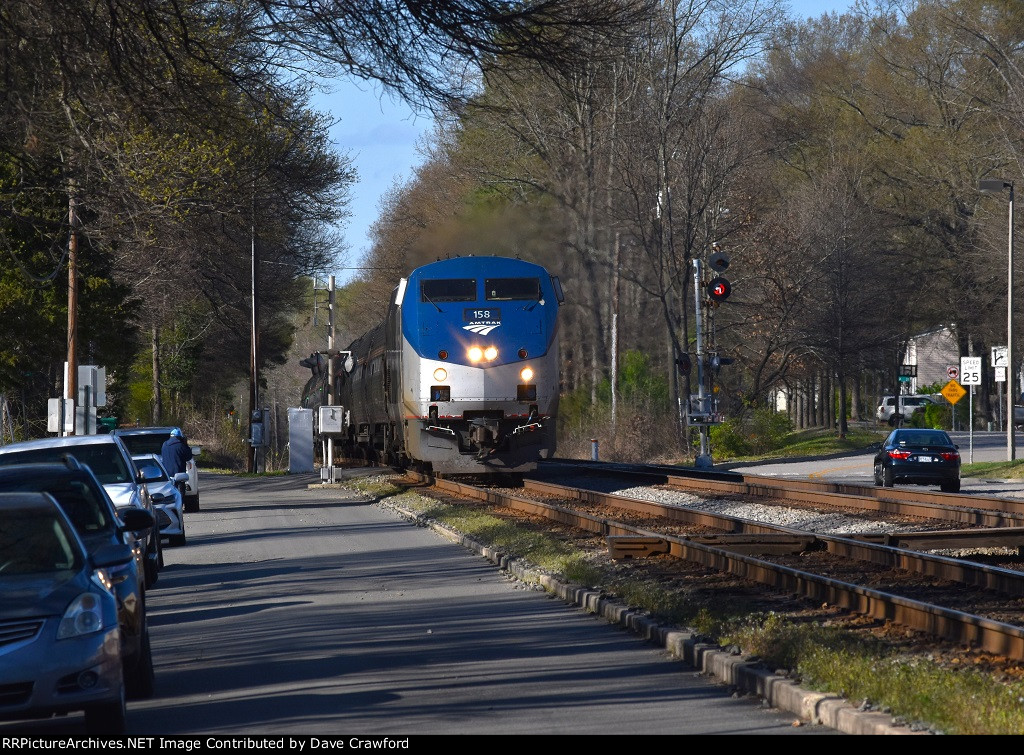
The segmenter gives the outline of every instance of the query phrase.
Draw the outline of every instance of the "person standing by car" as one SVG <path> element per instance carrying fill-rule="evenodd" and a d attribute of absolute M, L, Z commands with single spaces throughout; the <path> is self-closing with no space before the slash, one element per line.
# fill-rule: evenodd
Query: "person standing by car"
<path fill-rule="evenodd" d="M 161 451 L 162 460 L 170 476 L 186 471 L 186 463 L 194 458 L 191 449 L 179 428 L 174 428 L 166 441 L 162 444 Z"/>

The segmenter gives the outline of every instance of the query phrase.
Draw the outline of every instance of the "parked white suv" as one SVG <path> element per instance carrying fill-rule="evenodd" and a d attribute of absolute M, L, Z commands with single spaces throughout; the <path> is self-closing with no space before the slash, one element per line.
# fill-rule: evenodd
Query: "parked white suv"
<path fill-rule="evenodd" d="M 930 397 L 921 395 L 898 396 L 900 409 L 904 421 L 908 420 L 916 413 L 924 413 L 927 406 L 936 404 Z M 876 417 L 879 421 L 886 422 L 890 425 L 895 425 L 894 414 L 895 398 L 891 396 L 885 396 L 877 408 Z"/>
<path fill-rule="evenodd" d="M 161 455 L 162 444 L 169 438 L 174 427 L 170 426 L 163 427 L 123 427 L 115 429 L 113 433 L 125 444 L 132 455 L 149 454 Z M 198 469 L 194 459 L 187 462 L 185 471 L 188 476 L 183 493 L 183 504 L 184 512 L 191 513 L 199 511 Z M 194 456 L 198 458 L 202 447 L 189 443 Z"/>

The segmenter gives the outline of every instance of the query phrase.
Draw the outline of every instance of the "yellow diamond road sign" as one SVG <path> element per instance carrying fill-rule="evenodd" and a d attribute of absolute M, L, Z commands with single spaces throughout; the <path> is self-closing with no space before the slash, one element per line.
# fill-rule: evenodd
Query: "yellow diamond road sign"
<path fill-rule="evenodd" d="M 942 395 L 952 404 L 956 403 L 966 394 L 966 390 L 955 380 L 950 380 L 941 390 Z"/>

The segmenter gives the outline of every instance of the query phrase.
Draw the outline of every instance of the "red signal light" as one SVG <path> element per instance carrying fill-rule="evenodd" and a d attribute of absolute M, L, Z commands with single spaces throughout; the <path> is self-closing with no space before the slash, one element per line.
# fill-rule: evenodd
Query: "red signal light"
<path fill-rule="evenodd" d="M 706 292 L 713 302 L 721 302 L 728 298 L 731 293 L 731 286 L 728 280 L 719 276 L 715 276 L 708 284 L 706 288 Z"/>

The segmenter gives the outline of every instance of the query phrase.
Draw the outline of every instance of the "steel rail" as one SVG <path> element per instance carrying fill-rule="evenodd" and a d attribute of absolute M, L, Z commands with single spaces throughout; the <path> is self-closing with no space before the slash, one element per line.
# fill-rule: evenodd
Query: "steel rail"
<path fill-rule="evenodd" d="M 1024 660 L 1024 627 L 1016 626 L 936 605 L 860 586 L 693 541 L 686 538 L 651 531 L 555 505 L 485 489 L 448 479 L 431 478 L 417 473 L 406 473 L 427 482 L 431 482 L 439 489 L 473 499 L 512 507 L 518 510 L 602 535 L 627 535 L 660 538 L 668 542 L 671 556 L 775 588 L 832 604 L 872 618 L 887 620 L 940 637 L 1018 660 Z M 853 543 L 861 548 L 872 544 Z M 905 553 L 908 558 L 919 554 Z M 594 491 L 582 491 L 588 495 Z"/>
<path fill-rule="evenodd" d="M 937 554 L 930 554 L 899 547 L 887 542 L 873 542 L 868 539 L 813 533 L 814 537 L 834 555 L 956 582 L 969 586 L 993 590 L 1009 596 L 1024 595 L 1024 573 Z M 779 533 L 793 536 L 808 535 L 807 530 L 755 522 L 747 519 L 687 508 L 682 504 L 663 504 L 611 493 L 578 489 L 547 482 L 524 480 L 524 490 L 608 506 L 689 524 L 698 524 L 731 533 Z"/>
<path fill-rule="evenodd" d="M 1024 502 L 994 497 L 905 490 L 846 484 L 776 478 L 715 471 L 689 470 L 643 465 L 629 465 L 578 460 L 560 460 L 556 462 L 547 462 L 544 466 L 567 466 L 585 470 L 631 475 L 647 479 L 661 480 L 662 484 L 703 494 L 742 495 L 779 500 L 849 507 L 876 513 L 924 518 L 985 527 L 1024 527 Z"/>

